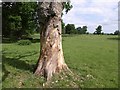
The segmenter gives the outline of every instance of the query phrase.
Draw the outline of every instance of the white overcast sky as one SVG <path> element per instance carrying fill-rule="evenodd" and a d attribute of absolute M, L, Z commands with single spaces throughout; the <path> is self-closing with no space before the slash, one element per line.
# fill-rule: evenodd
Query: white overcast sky
<path fill-rule="evenodd" d="M 118 30 L 118 4 L 119 0 L 71 0 L 71 2 L 73 6 L 73 8 L 67 13 L 69 14 L 65 14 L 63 15 L 63 19 L 66 25 L 67 24 L 75 24 L 75 28 L 76 27 L 82 26 L 81 27 L 85 25 L 88 26 L 88 32 L 94 33 L 95 29 L 98 25 L 102 25 L 103 27 L 103 32 L 108 33 L 112 33 L 116 30 Z"/>

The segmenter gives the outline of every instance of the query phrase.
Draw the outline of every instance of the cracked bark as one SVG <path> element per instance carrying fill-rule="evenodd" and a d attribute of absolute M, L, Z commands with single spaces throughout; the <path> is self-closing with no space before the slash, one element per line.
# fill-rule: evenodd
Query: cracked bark
<path fill-rule="evenodd" d="M 37 67 L 35 71 L 35 74 L 38 75 L 42 75 L 48 80 L 50 80 L 53 74 L 59 72 L 61 72 L 63 70 L 68 69 L 68 68 L 64 60 L 63 52 L 62 47 L 62 43 L 61 30 L 62 32 L 61 27 L 61 16 L 63 8 L 63 6 L 61 2 L 40 2 L 38 6 L 38 14 L 40 26 L 41 26 L 40 31 L 40 45 L 41 49 L 40 52 L 40 56 L 38 60 Z"/>

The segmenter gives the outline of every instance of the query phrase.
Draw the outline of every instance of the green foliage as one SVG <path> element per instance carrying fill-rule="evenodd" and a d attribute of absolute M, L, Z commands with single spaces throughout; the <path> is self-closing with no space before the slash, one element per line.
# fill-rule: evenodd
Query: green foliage
<path fill-rule="evenodd" d="M 97 35 L 101 34 L 102 28 L 102 26 L 100 25 L 96 28 L 96 32 L 95 30 L 94 34 L 99 34 Z"/>
<path fill-rule="evenodd" d="M 83 28 L 79 27 L 75 29 L 78 31 L 78 34 L 82 34 L 82 29 Z"/>
<path fill-rule="evenodd" d="M 75 29 L 75 25 L 73 24 L 67 24 L 65 27 L 65 33 L 68 34 L 89 34 L 87 31 L 87 26 L 86 26 L 81 27 L 83 28 L 79 27 Z"/>
<path fill-rule="evenodd" d="M 16 43 L 19 45 L 24 45 L 22 46 L 27 45 L 31 45 L 31 41 L 29 40 L 20 40 Z"/>
<path fill-rule="evenodd" d="M 120 33 L 119 29 L 118 31 L 117 29 L 114 33 L 114 35 L 119 35 Z"/>
<path fill-rule="evenodd" d="M 86 34 L 87 30 L 87 26 L 83 26 L 82 30 L 82 34 Z"/>
<path fill-rule="evenodd" d="M 17 39 L 22 37 L 22 35 L 28 35 L 34 33 L 35 29 L 36 31 L 37 24 L 35 20 L 36 14 L 37 3 L 33 2 L 11 2 L 13 3 L 9 2 L 3 2 L 2 4 L 2 8 L 3 14 L 2 12 L 3 16 L 2 14 L 3 22 L 3 35 L 4 37 L 8 37 L 12 38 L 13 37 Z"/>
<path fill-rule="evenodd" d="M 89 32 L 86 32 L 86 34 L 89 34 Z"/>
<path fill-rule="evenodd" d="M 65 33 L 68 34 L 75 34 L 76 32 L 75 25 L 73 24 L 67 24 L 65 27 Z"/>
<path fill-rule="evenodd" d="M 3 22 L 2 21 L 3 25 L 3 29 L 2 27 L 3 33 L 3 37 L 8 37 L 12 39 L 18 39 L 22 37 L 24 35 L 28 36 L 28 35 L 32 34 L 37 30 L 38 33 L 39 31 L 38 25 L 37 14 L 37 3 L 35 2 L 3 2 L 2 4 L 2 8 L 3 14 L 2 12 L 3 16 L 2 14 Z M 64 9 L 66 10 L 66 14 L 72 7 L 71 3 L 70 5 L 70 0 L 69 2 L 65 2 L 63 3 Z M 63 33 L 65 32 L 64 29 L 65 24 L 62 22 Z"/>
<path fill-rule="evenodd" d="M 69 11 L 74 7 L 72 6 L 70 1 L 67 2 L 64 2 L 63 5 L 66 13 L 67 15 L 68 11 Z"/>
<path fill-rule="evenodd" d="M 22 29 L 21 22 L 22 21 L 20 16 L 14 16 L 10 15 L 8 18 L 9 20 L 8 27 L 11 32 L 10 31 L 11 37 L 12 39 L 12 36 L 17 36 L 15 37 L 19 36 L 18 31 L 20 31 Z"/>
<path fill-rule="evenodd" d="M 86 34 L 87 30 L 87 26 L 83 26 L 82 28 L 80 27 L 77 28 L 78 34 Z"/>

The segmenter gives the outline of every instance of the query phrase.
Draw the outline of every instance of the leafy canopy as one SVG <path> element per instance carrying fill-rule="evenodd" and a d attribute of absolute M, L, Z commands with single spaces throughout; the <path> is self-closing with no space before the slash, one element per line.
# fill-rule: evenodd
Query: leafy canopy
<path fill-rule="evenodd" d="M 69 11 L 74 7 L 72 6 L 70 1 L 67 2 L 64 2 L 63 5 L 66 13 L 67 15 L 68 11 Z"/>

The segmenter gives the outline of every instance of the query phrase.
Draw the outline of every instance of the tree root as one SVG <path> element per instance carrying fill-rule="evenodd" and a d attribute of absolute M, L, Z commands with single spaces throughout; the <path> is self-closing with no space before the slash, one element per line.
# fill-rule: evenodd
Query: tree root
<path fill-rule="evenodd" d="M 58 73 L 55 73 L 51 79 L 52 80 L 46 81 L 47 82 L 43 83 L 43 87 L 47 88 L 48 87 L 52 87 L 56 86 L 56 83 L 61 83 L 59 84 L 63 83 L 67 83 L 65 84 L 70 86 L 68 87 L 76 88 L 80 88 L 80 84 L 77 82 L 80 82 L 80 76 L 79 76 L 74 73 L 68 68 L 66 69 L 65 69 Z M 64 87 L 64 86 L 63 85 L 63 87 Z"/>
<path fill-rule="evenodd" d="M 43 76 L 47 82 L 51 80 L 52 76 L 57 73 L 59 73 L 63 71 L 70 71 L 68 72 L 72 73 L 70 69 L 68 68 L 66 64 L 64 64 L 60 67 L 50 68 L 53 66 L 49 66 L 49 68 L 47 67 L 41 67 L 41 65 L 39 65 L 39 66 L 36 70 L 34 74 L 36 75 Z"/>

